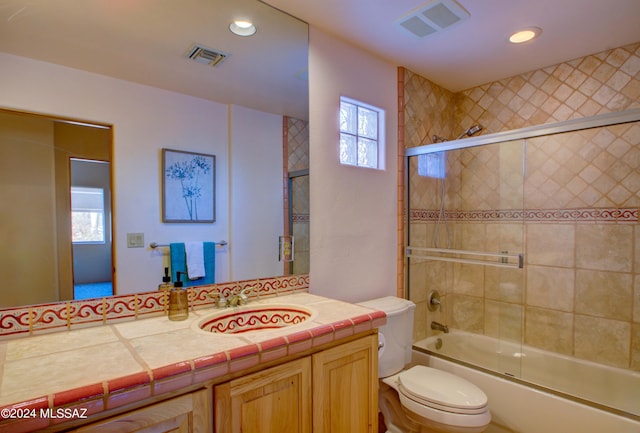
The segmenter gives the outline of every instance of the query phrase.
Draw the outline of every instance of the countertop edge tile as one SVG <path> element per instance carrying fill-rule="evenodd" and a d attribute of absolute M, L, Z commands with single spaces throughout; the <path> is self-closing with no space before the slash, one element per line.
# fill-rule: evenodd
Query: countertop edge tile
<path fill-rule="evenodd" d="M 89 399 L 104 395 L 105 391 L 103 383 L 95 383 L 93 384 L 84 386 L 73 389 L 60 392 L 53 394 L 53 406 L 61 406 L 87 399 Z"/>
<path fill-rule="evenodd" d="M 151 378 L 148 372 L 140 372 L 117 378 L 107 381 L 107 392 L 111 394 L 112 393 L 137 386 L 148 384 L 151 382 Z"/>

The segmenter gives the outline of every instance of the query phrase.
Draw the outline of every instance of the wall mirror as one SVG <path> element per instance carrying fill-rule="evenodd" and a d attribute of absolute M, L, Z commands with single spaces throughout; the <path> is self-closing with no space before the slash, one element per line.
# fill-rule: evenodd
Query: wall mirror
<path fill-rule="evenodd" d="M 289 210 L 302 205 L 306 210 L 283 211 L 283 137 L 304 130 L 308 117 L 308 84 L 305 78 L 308 58 L 308 25 L 257 0 L 236 0 L 133 2 L 58 0 L 39 2 L 14 0 L 0 8 L 0 63 L 6 72 L 0 91 L 5 96 L 0 103 L 0 144 L 5 145 L 0 162 L 4 192 L 17 179 L 4 164 L 11 161 L 13 171 L 36 166 L 37 158 L 50 158 L 46 170 L 23 171 L 21 198 L 6 196 L 13 206 L 3 206 L 2 221 L 3 238 L 11 245 L 0 259 L 0 273 L 17 276 L 0 291 L 0 308 L 73 299 L 74 270 L 71 265 L 94 254 L 74 250 L 113 240 L 113 250 L 101 254 L 106 265 L 116 269 L 114 282 L 118 295 L 153 290 L 160 280 L 166 252 L 149 249 L 150 242 L 166 243 L 184 240 L 228 240 L 229 246 L 221 249 L 216 282 L 273 276 L 289 272 L 308 272 L 308 241 L 296 242 L 301 248 L 298 264 L 280 263 L 275 273 L 272 256 L 278 257 L 278 235 L 284 235 L 286 223 L 290 234 L 300 234 L 295 222 L 308 223 L 308 196 L 299 200 L 289 196 Z M 221 216 L 209 225 L 161 224 L 159 156 L 162 147 L 216 154 L 218 169 L 215 189 Z M 81 178 L 83 172 L 107 171 L 106 178 L 96 192 L 83 180 L 75 202 L 88 203 L 101 193 L 102 201 L 115 209 L 104 209 L 103 241 L 71 242 L 71 185 L 72 169 Z M 258 172 L 268 170 L 281 176 L 272 190 L 256 193 L 275 208 L 280 207 L 279 222 L 256 220 L 264 204 L 256 203 L 257 210 L 238 207 L 256 199 L 251 192 L 255 185 L 268 188 Z M 188 59 L 196 44 L 226 56 L 214 69 L 202 59 Z M 253 20 L 258 30 L 253 36 L 243 38 L 230 33 L 229 25 L 233 19 Z M 42 245 L 36 258 L 20 250 L 30 236 Z M 40 223 L 18 228 L 4 223 L 11 214 L 16 221 L 27 215 Z M 144 248 L 127 247 L 130 234 L 144 234 Z M 80 149 L 64 147 L 64 137 L 73 137 L 71 143 L 93 143 Z M 55 198 L 56 188 L 68 190 L 68 203 Z M 268 143 L 279 148 L 279 154 L 260 148 L 247 148 Z M 297 162 L 288 168 L 298 176 L 306 169 Z M 30 288 L 45 286 L 47 295 L 37 297 Z M 55 177 L 63 169 L 68 173 L 64 184 Z M 37 270 L 38 263 L 46 263 L 50 270 L 45 273 Z M 23 278 L 26 274 L 41 275 L 40 282 Z M 253 214 L 251 221 L 237 220 L 237 215 Z M 26 182 L 32 182 L 30 194 L 24 194 Z M 25 213 L 26 204 L 41 206 Z M 265 249 L 251 246 L 264 240 Z M 15 260 L 24 259 L 19 272 Z M 273 250 L 255 257 L 250 253 Z M 37 143 L 35 152 L 25 144 Z M 260 169 L 251 166 L 258 157 Z M 260 158 L 260 152 L 268 152 L 268 158 Z M 23 130 L 16 139 L 15 128 Z"/>

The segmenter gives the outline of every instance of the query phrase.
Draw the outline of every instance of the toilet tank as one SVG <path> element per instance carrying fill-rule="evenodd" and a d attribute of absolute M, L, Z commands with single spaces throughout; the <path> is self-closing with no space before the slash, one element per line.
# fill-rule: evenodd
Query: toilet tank
<path fill-rule="evenodd" d="M 411 355 L 413 335 L 413 321 L 415 306 L 413 302 L 397 297 L 389 296 L 359 303 L 359 305 L 385 312 L 387 316 L 387 323 L 379 328 L 379 341 L 380 347 L 378 352 L 379 360 L 379 377 L 382 378 L 392 375 L 402 370 L 411 360 Z"/>

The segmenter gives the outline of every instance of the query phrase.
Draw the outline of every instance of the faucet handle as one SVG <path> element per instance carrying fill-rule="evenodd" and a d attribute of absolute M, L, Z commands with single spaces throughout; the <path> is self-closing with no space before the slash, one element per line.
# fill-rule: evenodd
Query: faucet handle
<path fill-rule="evenodd" d="M 226 297 L 221 293 L 220 292 L 217 304 L 219 308 L 224 308 L 226 307 L 228 303 Z"/>
<path fill-rule="evenodd" d="M 438 291 L 434 290 L 429 293 L 428 302 L 428 310 L 433 312 L 437 310 L 441 312 L 442 310 L 442 304 L 440 300 L 440 295 Z"/>

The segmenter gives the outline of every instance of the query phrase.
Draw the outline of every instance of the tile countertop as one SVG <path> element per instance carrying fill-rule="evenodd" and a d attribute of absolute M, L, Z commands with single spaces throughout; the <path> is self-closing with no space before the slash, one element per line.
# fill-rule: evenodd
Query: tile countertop
<path fill-rule="evenodd" d="M 283 304 L 306 307 L 318 313 L 306 321 L 291 327 L 245 334 L 214 334 L 197 329 L 197 322 L 204 317 L 221 310 L 215 308 L 191 311 L 188 320 L 173 322 L 165 316 L 5 341 L 0 344 L 0 430 L 27 431 L 70 420 L 64 418 L 31 416 L 65 408 L 65 416 L 88 415 L 115 408 L 141 400 L 184 388 L 288 356 L 383 325 L 387 319 L 383 312 L 306 293 L 299 293 L 251 301 L 248 306 Z M 222 310 L 232 312 L 233 308 Z"/>

